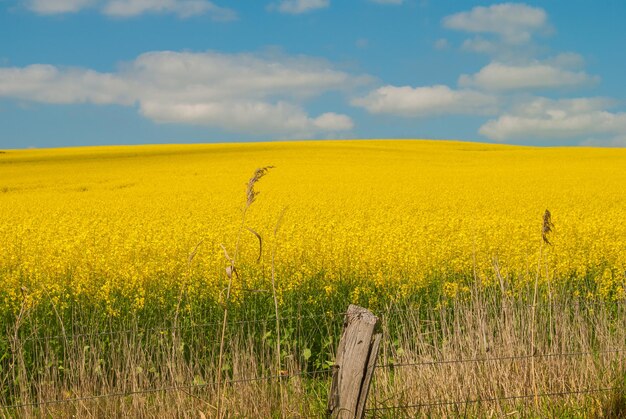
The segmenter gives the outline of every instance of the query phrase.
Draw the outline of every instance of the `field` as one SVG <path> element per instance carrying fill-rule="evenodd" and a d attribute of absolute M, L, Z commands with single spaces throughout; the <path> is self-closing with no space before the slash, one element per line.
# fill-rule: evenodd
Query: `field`
<path fill-rule="evenodd" d="M 320 369 L 332 364 L 332 347 L 341 319 L 333 317 L 353 302 L 380 314 L 415 308 L 423 319 L 439 311 L 438 322 L 454 324 L 459 315 L 467 320 L 465 331 L 496 321 L 504 311 L 519 307 L 519 318 L 545 321 L 546 350 L 556 348 L 594 351 L 624 346 L 622 307 L 626 294 L 626 149 L 539 148 L 437 141 L 407 141 L 377 140 L 162 146 L 72 148 L 49 150 L 6 150 L 0 154 L 0 324 L 7 332 L 0 345 L 4 405 L 79 394 L 76 385 L 86 392 L 84 380 L 59 371 L 81 356 L 52 345 L 37 346 L 32 339 L 44 339 L 103 331 L 135 330 L 133 343 L 141 347 L 142 372 L 183 338 L 182 358 L 168 361 L 188 374 L 179 380 L 208 380 L 215 362 L 215 347 L 206 343 L 220 326 L 200 333 L 193 327 L 222 320 L 224 307 L 229 307 L 229 321 L 270 318 L 275 315 L 274 296 L 283 317 L 328 316 L 328 322 L 307 321 L 284 325 L 284 364 L 300 370 Z M 276 339 L 272 321 L 252 329 L 229 328 L 227 343 L 246 353 Z M 79 349 L 99 351 L 93 360 L 105 359 L 113 372 L 112 337 L 103 340 L 87 336 Z M 509 338 L 495 342 L 495 348 L 517 351 L 530 341 L 514 338 L 516 328 L 528 328 L 528 323 L 505 327 Z M 555 326 L 554 306 L 574 303 L 590 309 Z M 388 333 L 416 332 L 394 342 L 390 352 L 419 335 L 418 327 L 410 328 L 405 321 L 388 323 Z M 140 333 L 138 329 L 179 327 L 187 331 L 162 342 Z M 256 168 L 273 166 L 254 186 L 259 195 L 247 206 L 246 184 Z M 249 369 L 274 368 L 271 343 L 254 362 L 242 356 Z M 474 317 L 477 301 L 494 307 L 478 326 Z M 22 383 L 43 378 L 63 385 L 32 388 Z M 588 379 L 602 386 L 603 373 L 591 362 Z M 203 360 L 189 354 L 199 343 L 213 355 Z M 403 345 L 404 356 L 422 356 L 426 349 L 414 346 Z M 95 384 L 88 391 L 119 391 L 115 383 Z M 546 312 L 522 310 L 535 300 L 545 302 Z M 457 357 L 473 350 L 470 340 L 455 347 Z M 552 232 L 543 231 L 545 210 L 551 212 Z M 567 342 L 566 335 L 573 332 L 582 339 L 595 336 L 584 342 Z M 230 356 L 227 374 L 235 378 L 235 355 Z M 317 410 L 299 399 L 299 412 Z M 230 295 L 228 268 L 235 266 Z M 319 394 L 324 391 L 301 389 L 302 394 Z M 601 340 L 592 328 L 607 330 Z M 574 318 L 585 319 L 585 325 L 571 323 Z M 532 330 L 532 344 L 540 332 Z M 127 412 L 116 403 L 115 412 Z M 437 327 L 437 333 L 452 333 Z M 515 303 L 507 308 L 504 299 Z"/>

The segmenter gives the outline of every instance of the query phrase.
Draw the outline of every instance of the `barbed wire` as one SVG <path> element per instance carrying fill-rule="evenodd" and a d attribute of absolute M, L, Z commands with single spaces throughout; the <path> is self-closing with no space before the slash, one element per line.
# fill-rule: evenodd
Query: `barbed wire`
<path fill-rule="evenodd" d="M 0 409 L 10 410 L 19 408 L 86 401 L 103 398 L 122 397 L 143 394 L 200 388 L 213 387 L 220 384 L 216 381 L 209 383 L 203 383 L 181 386 L 170 386 L 155 388 L 86 396 L 81 397 L 8 405 L 0 405 Z M 559 353 L 537 355 L 515 356 L 434 361 L 398 364 L 386 364 L 377 366 L 377 368 L 390 368 L 412 366 L 427 366 L 437 364 L 449 364 L 471 362 L 493 362 L 518 359 L 526 359 L 536 357 L 565 357 L 595 355 L 615 353 L 621 353 L 625 350 L 607 350 L 609 351 L 591 352 Z M 490 402 L 502 400 L 562 395 L 615 390 L 616 388 L 599 389 L 563 392 L 510 396 L 498 398 L 484 398 L 466 401 L 442 401 L 367 409 L 368 411 L 424 407 L 468 403 Z M 322 375 L 331 373 L 333 368 L 295 373 L 236 379 L 222 381 L 223 385 L 241 384 L 254 382 L 286 379 L 294 377 Z"/>
<path fill-rule="evenodd" d="M 521 395 L 508 396 L 488 398 L 479 398 L 470 400 L 440 401 L 402 405 L 378 407 L 365 409 L 366 412 L 372 412 L 390 410 L 403 410 L 453 405 L 470 404 L 522 399 L 550 397 L 557 397 L 570 395 L 587 394 L 607 392 L 618 390 L 618 387 L 612 387 L 608 388 L 584 389 L 566 391 L 543 393 L 537 393 Z"/>
<path fill-rule="evenodd" d="M 71 403 L 106 398 L 124 397 L 128 396 L 164 392 L 212 387 L 220 385 L 232 385 L 250 383 L 254 382 L 280 380 L 296 377 L 322 375 L 332 373 L 333 368 L 319 370 L 298 372 L 299 373 L 282 374 L 267 376 L 235 379 L 218 382 L 202 383 L 179 386 L 169 386 L 128 391 L 85 396 L 80 397 L 32 402 L 9 405 L 0 405 L 0 409 L 9 410 L 27 407 L 36 407 L 48 405 Z"/>
<path fill-rule="evenodd" d="M 514 360 L 524 359 L 539 358 L 564 357 L 570 357 L 583 356 L 598 355 L 616 353 L 624 353 L 626 350 L 610 350 L 591 352 L 575 352 L 557 353 L 543 354 L 521 355 L 504 356 L 500 357 L 476 358 L 471 358 L 451 360 L 423 361 L 418 362 L 396 363 L 389 363 L 375 366 L 380 369 L 407 367 L 418 366 L 428 366 L 444 364 L 469 363 L 476 362 L 490 362 Z"/>
<path fill-rule="evenodd" d="M 384 369 L 466 363 L 475 362 L 492 362 L 538 358 L 569 357 L 600 355 L 621 353 L 625 350 L 615 349 L 610 350 L 591 352 L 572 352 L 507 356 L 426 361 L 382 364 L 377 366 L 378 369 Z M 117 392 L 54 400 L 49 400 L 9 405 L 0 405 L 2 410 L 86 401 L 104 398 L 123 397 L 144 394 L 212 387 L 218 385 L 218 382 L 193 384 L 181 386 L 169 386 L 121 392 Z M 208 328 L 212 326 L 221 325 L 221 321 L 217 321 L 198 324 L 148 328 L 136 328 L 121 330 L 97 331 L 92 332 L 51 336 L 28 336 L 22 341 L 34 341 L 64 339 L 69 341 L 84 337 L 92 337 L 133 333 L 160 333 L 201 328 Z M 397 409 L 405 409 L 443 405 L 487 402 L 535 397 L 542 397 L 599 392 L 615 390 L 615 388 L 597 389 L 512 396 L 497 398 L 480 399 L 465 401 L 442 401 L 366 409 L 370 411 Z M 228 380 L 221 382 L 225 385 L 235 385 L 245 383 L 285 379 L 301 376 L 312 376 L 330 373 L 334 369 L 330 368 L 313 371 Z M 346 312 L 325 312 L 323 313 L 312 313 L 279 317 L 280 321 L 287 322 L 325 318 L 334 320 L 346 315 Z M 395 308 L 385 310 L 380 319 L 399 314 L 423 313 L 423 309 L 417 308 Z M 276 316 L 261 318 L 253 318 L 229 322 L 230 325 L 261 324 L 276 321 Z M 430 320 L 419 320 L 426 323 Z"/>

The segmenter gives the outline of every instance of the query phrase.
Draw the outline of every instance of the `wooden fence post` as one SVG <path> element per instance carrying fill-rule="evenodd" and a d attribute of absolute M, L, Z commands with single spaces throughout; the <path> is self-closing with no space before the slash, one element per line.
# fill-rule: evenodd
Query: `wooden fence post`
<path fill-rule="evenodd" d="M 374 334 L 379 319 L 366 309 L 355 305 L 350 305 L 345 315 L 343 332 L 337 351 L 328 403 L 328 412 L 331 417 L 343 419 L 360 419 L 364 417 L 368 393 L 375 366 L 382 335 L 381 333 Z"/>

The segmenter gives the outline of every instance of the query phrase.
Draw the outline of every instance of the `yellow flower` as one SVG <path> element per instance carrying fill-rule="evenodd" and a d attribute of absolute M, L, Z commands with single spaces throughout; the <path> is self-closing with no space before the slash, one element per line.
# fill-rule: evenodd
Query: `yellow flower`
<path fill-rule="evenodd" d="M 450 142 L 381 140 L 246 144 L 142 146 L 10 151 L 0 155 L 0 248 L 0 310 L 15 311 L 23 305 L 52 301 L 60 307 L 77 298 L 103 303 L 113 316 L 124 310 L 142 310 L 149 304 L 168 304 L 184 290 L 188 299 L 223 299 L 225 259 L 220 244 L 234 250 L 245 197 L 245 182 L 256 167 L 277 166 L 264 178 L 247 213 L 247 224 L 264 239 L 260 262 L 258 238 L 244 231 L 237 263 L 241 280 L 251 289 L 269 290 L 271 248 L 274 252 L 279 300 L 305 286 L 318 286 L 310 304 L 318 304 L 338 290 L 341 282 L 351 283 L 353 299 L 381 300 L 407 297 L 438 281 L 445 281 L 442 292 L 451 298 L 468 291 L 463 284 L 476 279 L 485 286 L 508 285 L 507 293 L 520 292 L 539 272 L 541 282 L 557 286 L 565 281 L 589 278 L 601 298 L 624 298 L 626 259 L 626 170 L 626 151 L 619 149 L 536 148 Z M 549 209 L 553 226 L 548 243 L 542 242 L 542 216 Z M 279 213 L 288 207 L 274 241 L 274 229 Z M 233 299 L 243 299 L 242 283 L 233 288 Z M 201 239 L 202 243 L 191 263 L 188 257 Z"/>

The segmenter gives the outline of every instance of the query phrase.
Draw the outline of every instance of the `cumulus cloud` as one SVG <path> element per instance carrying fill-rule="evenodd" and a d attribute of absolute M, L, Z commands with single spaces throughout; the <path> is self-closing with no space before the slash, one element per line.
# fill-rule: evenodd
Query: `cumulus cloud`
<path fill-rule="evenodd" d="M 435 49 L 440 50 L 444 50 L 449 48 L 450 46 L 450 44 L 448 40 L 444 38 L 440 38 L 436 40 L 433 45 Z"/>
<path fill-rule="evenodd" d="M 489 90 L 511 90 L 568 87 L 578 86 L 598 81 L 598 77 L 593 77 L 582 71 L 572 71 L 547 63 L 537 62 L 521 65 L 511 65 L 498 62 L 492 62 L 473 75 L 461 75 L 458 82 L 461 87 L 474 87 Z"/>
<path fill-rule="evenodd" d="M 345 115 L 333 113 L 325 113 L 315 118 L 310 117 L 301 107 L 287 102 L 281 101 L 274 103 L 259 101 L 240 101 L 235 101 L 196 103 L 165 103 L 153 101 L 145 101 L 141 103 L 140 110 L 141 114 L 148 118 L 160 123 L 185 123 L 208 126 L 217 126 L 233 132 L 245 132 L 261 134 L 311 136 L 317 133 L 327 131 L 331 132 L 349 130 L 353 127 L 352 120 Z"/>
<path fill-rule="evenodd" d="M 354 126 L 353 122 L 348 116 L 335 113 L 329 112 L 323 114 L 316 118 L 315 118 L 313 122 L 316 127 L 323 130 L 332 131 L 346 131 L 352 129 Z"/>
<path fill-rule="evenodd" d="M 610 138 L 591 138 L 584 140 L 579 144 L 583 146 L 604 147 L 626 147 L 626 135 L 620 135 Z"/>
<path fill-rule="evenodd" d="M 490 120 L 481 127 L 479 132 L 488 138 L 498 141 L 503 141 L 535 139 L 566 139 L 577 138 L 583 141 L 593 138 L 595 143 L 610 143 L 626 131 L 626 113 L 620 112 L 611 112 L 606 109 L 613 104 L 610 100 L 603 98 L 584 98 L 555 100 L 544 98 L 536 98 L 529 102 L 521 104 L 494 120 Z"/>
<path fill-rule="evenodd" d="M 478 6 L 467 12 L 461 12 L 443 18 L 443 26 L 450 29 L 479 34 L 481 33 L 498 35 L 504 42 L 511 44 L 522 44 L 530 41 L 534 33 L 548 31 L 547 13 L 542 9 L 518 3 L 505 3 L 503 4 L 496 4 L 488 7 Z"/>
<path fill-rule="evenodd" d="M 275 3 L 270 6 L 270 9 L 276 10 L 282 13 L 291 14 L 301 14 L 313 11 L 315 10 L 329 7 L 330 3 L 330 0 L 283 0 L 278 3 Z"/>
<path fill-rule="evenodd" d="M 127 90 L 128 82 L 112 74 L 95 72 L 91 70 L 79 69 L 61 70 L 54 66 L 38 64 L 20 68 L 0 68 L 0 97 L 8 97 L 37 102 L 55 104 L 89 103 L 98 104 L 112 104 L 131 105 L 135 100 L 134 96 Z"/>
<path fill-rule="evenodd" d="M 545 60 L 546 63 L 560 68 L 571 69 L 579 69 L 583 67 L 585 62 L 584 58 L 579 54 L 571 52 L 564 52 L 566 53 L 561 53 L 553 57 L 549 58 Z"/>
<path fill-rule="evenodd" d="M 228 21 L 236 19 L 236 14 L 233 10 L 217 6 L 210 1 L 202 0 L 109 0 L 102 9 L 105 14 L 118 17 L 130 17 L 139 15 L 145 13 L 172 13 L 184 18 L 196 15 L 209 14 L 216 20 Z"/>
<path fill-rule="evenodd" d="M 369 46 L 369 40 L 366 38 L 360 38 L 356 40 L 355 45 L 357 48 L 362 49 L 367 49 Z"/>
<path fill-rule="evenodd" d="M 164 13 L 175 14 L 182 18 L 186 18 L 191 16 L 207 14 L 215 20 L 227 21 L 236 19 L 237 15 L 234 10 L 218 6 L 207 0 L 26 0 L 26 7 L 33 12 L 40 14 L 54 14 L 75 13 L 87 8 L 95 8 L 104 14 L 116 17 L 131 17 L 146 13 Z"/>
<path fill-rule="evenodd" d="M 26 7 L 30 10 L 39 14 L 55 14 L 72 13 L 77 12 L 87 7 L 91 6 L 94 2 L 94 0 L 28 0 L 26 3 Z"/>
<path fill-rule="evenodd" d="M 403 0 L 370 0 L 371 2 L 379 4 L 402 5 L 401 4 L 405 1 Z"/>
<path fill-rule="evenodd" d="M 473 38 L 464 40 L 461 46 L 461 50 L 491 55 L 495 55 L 501 51 L 501 47 L 499 43 L 485 39 L 481 37 L 477 37 Z"/>
<path fill-rule="evenodd" d="M 422 87 L 398 86 L 387 85 L 374 90 L 364 97 L 354 99 L 351 104 L 364 108 L 373 114 L 391 114 L 410 117 L 418 117 L 447 114 L 489 114 L 495 112 L 497 105 L 497 100 L 494 96 L 467 89 L 459 90 L 454 90 L 444 85 L 426 86 Z"/>
<path fill-rule="evenodd" d="M 552 89 L 570 89 L 590 85 L 599 81 L 599 77 L 584 72 L 584 59 L 579 54 L 567 52 L 543 59 L 536 59 L 543 50 L 533 42 L 537 35 L 550 33 L 551 29 L 546 12 L 540 8 L 518 3 L 505 3 L 485 7 L 481 6 L 445 17 L 442 22 L 444 27 L 468 33 L 472 36 L 462 42 L 461 50 L 491 55 L 491 62 L 474 74 L 462 74 L 458 79 L 458 87 L 494 95 L 503 103 L 519 103 L 506 111 L 500 110 L 498 117 L 484 123 L 479 130 L 480 134 L 497 141 L 524 141 L 540 139 L 552 140 L 563 139 L 585 141 L 595 144 L 619 144 L 626 129 L 626 113 L 607 111 L 611 104 L 607 99 L 589 98 L 567 99 L 558 100 L 543 98 L 528 99 L 528 91 Z"/>
<path fill-rule="evenodd" d="M 89 103 L 137 106 L 142 115 L 156 122 L 192 124 L 216 127 L 231 131 L 288 135 L 311 136 L 324 132 L 350 130 L 354 125 L 348 116 L 330 112 L 315 116 L 309 116 L 302 105 L 305 100 L 328 91 L 338 91 L 356 83 L 360 83 L 362 79 L 334 69 L 328 62 L 308 57 L 280 55 L 201 53 L 163 51 L 143 54 L 113 73 L 101 73 L 89 69 L 65 68 L 38 64 L 25 67 L 0 68 L 0 96 L 28 101 L 55 104 Z"/>

